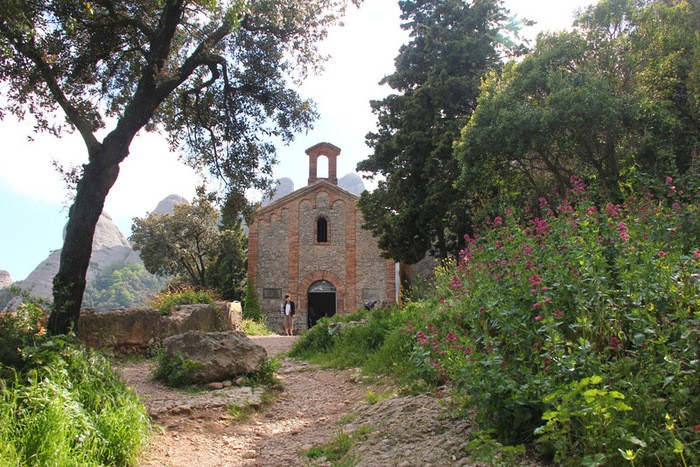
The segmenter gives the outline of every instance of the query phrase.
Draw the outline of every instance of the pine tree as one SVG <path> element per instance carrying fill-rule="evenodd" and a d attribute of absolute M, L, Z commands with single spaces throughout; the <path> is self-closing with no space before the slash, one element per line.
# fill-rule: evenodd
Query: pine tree
<path fill-rule="evenodd" d="M 368 227 L 379 240 L 379 245 L 388 257 L 412 263 L 418 261 L 428 252 L 444 259 L 457 252 L 470 228 L 468 212 L 455 187 L 459 166 L 452 152 L 452 145 L 475 108 L 481 77 L 501 63 L 500 33 L 507 17 L 498 0 L 411 0 L 400 2 L 402 27 L 410 31 L 411 42 L 402 46 L 396 59 L 396 71 L 380 81 L 398 92 L 370 105 L 378 118 L 378 131 L 367 135 L 367 143 L 375 151 L 369 158 L 359 163 L 357 169 L 383 178 L 373 192 L 363 194 L 358 202 Z"/>

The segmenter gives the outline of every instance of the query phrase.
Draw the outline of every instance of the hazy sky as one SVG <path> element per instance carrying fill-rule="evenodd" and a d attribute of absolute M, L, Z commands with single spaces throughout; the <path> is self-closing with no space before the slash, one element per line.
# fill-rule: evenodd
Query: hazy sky
<path fill-rule="evenodd" d="M 279 163 L 275 177 L 290 177 L 298 188 L 304 186 L 308 175 L 308 158 L 304 149 L 326 140 L 342 149 L 338 160 L 338 176 L 355 171 L 355 165 L 369 155 L 364 136 L 374 129 L 376 121 L 369 108 L 369 100 L 383 98 L 390 90 L 377 85 L 382 76 L 392 73 L 398 49 L 408 38 L 400 28 L 398 1 L 392 0 L 365 0 L 361 8 L 351 10 L 344 22 L 345 27 L 333 29 L 321 49 L 331 56 L 323 75 L 308 79 L 300 90 L 301 96 L 316 100 L 321 117 L 307 135 L 299 135 L 292 145 L 278 148 Z M 81 139 L 76 135 L 66 135 L 60 140 L 42 134 L 34 135 L 34 142 L 28 142 L 27 137 L 31 132 L 31 125 L 18 123 L 8 116 L 0 125 L 1 154 L 0 159 L 0 213 L 3 222 L 0 228 L 0 268 L 9 271 L 14 281 L 24 279 L 51 251 L 61 247 L 63 227 L 67 219 L 66 199 L 68 194 L 64 184 L 52 165 L 52 159 L 69 164 L 79 164 L 86 160 L 86 152 Z M 178 194 L 190 200 L 200 180 L 191 170 L 178 162 L 177 155 L 169 152 L 163 137 L 156 134 L 141 134 L 132 145 L 129 157 L 122 163 L 120 174 L 106 201 L 105 212 L 109 214 L 125 236 L 131 235 L 132 218 L 145 216 L 161 200 L 171 194 Z M 533 38 L 540 30 L 560 30 L 570 27 L 577 9 L 592 4 L 594 0 L 505 0 L 503 4 L 519 17 L 533 20 L 539 23 L 526 35 Z"/>

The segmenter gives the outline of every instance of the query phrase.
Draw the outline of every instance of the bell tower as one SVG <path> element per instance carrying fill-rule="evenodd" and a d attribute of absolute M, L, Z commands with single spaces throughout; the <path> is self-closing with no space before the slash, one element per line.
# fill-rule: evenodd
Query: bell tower
<path fill-rule="evenodd" d="M 327 142 L 321 142 L 309 148 L 305 151 L 309 158 L 309 169 L 308 186 L 319 180 L 326 180 L 334 185 L 338 185 L 337 172 L 337 158 L 341 151 L 341 149 Z M 328 178 L 318 178 L 318 160 L 319 156 L 325 156 L 328 160 Z"/>

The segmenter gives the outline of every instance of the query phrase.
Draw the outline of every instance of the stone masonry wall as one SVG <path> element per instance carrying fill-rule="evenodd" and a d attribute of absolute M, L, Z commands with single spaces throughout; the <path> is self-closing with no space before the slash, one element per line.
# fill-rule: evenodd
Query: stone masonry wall
<path fill-rule="evenodd" d="M 346 245 L 345 222 L 346 213 L 344 201 L 335 201 L 330 208 L 328 193 L 320 192 L 316 198 L 316 207 L 307 201 L 301 203 L 299 219 L 300 223 L 299 234 L 300 253 L 299 258 L 299 279 L 302 280 L 317 271 L 328 271 L 342 278 L 345 274 L 345 265 L 346 261 L 345 254 Z M 328 223 L 329 234 L 327 243 L 316 243 L 316 221 L 321 216 L 325 217 Z M 341 284 L 333 284 L 337 287 Z"/>
<path fill-rule="evenodd" d="M 289 264 L 289 252 L 287 236 L 289 229 L 289 223 L 290 213 L 288 207 L 277 211 L 257 223 L 258 234 L 257 257 L 257 267 L 259 271 L 264 272 L 256 277 L 255 284 L 258 293 L 261 310 L 264 315 L 268 316 L 268 323 L 274 329 L 282 326 L 282 317 L 278 311 L 282 298 L 265 298 L 263 289 L 281 289 L 282 294 L 289 293 L 287 284 Z"/>
<path fill-rule="evenodd" d="M 356 286 L 356 300 L 360 305 L 366 302 L 374 300 L 387 301 L 394 301 L 393 288 L 393 270 L 390 276 L 387 272 L 388 267 L 393 268 L 393 262 L 381 258 L 381 251 L 378 246 L 376 240 L 370 232 L 361 228 L 363 221 L 362 216 L 358 215 L 356 220 L 357 224 L 357 268 L 358 272 Z"/>

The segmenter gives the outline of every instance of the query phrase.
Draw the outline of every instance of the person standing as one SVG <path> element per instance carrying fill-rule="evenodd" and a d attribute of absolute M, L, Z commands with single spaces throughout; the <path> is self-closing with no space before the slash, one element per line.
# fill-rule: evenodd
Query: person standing
<path fill-rule="evenodd" d="M 286 293 L 282 307 L 282 311 L 284 315 L 284 327 L 286 335 L 293 336 L 293 319 L 295 312 L 295 303 L 291 299 L 290 295 Z"/>

